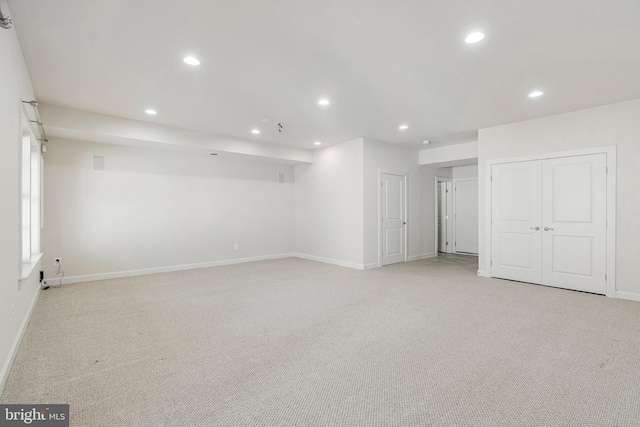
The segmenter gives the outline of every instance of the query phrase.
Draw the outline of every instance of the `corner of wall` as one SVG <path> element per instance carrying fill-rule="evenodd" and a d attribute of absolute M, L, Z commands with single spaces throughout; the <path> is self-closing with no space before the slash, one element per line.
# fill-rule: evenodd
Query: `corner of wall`
<path fill-rule="evenodd" d="M 34 309 L 40 295 L 40 285 L 38 279 L 40 265 L 39 263 L 32 273 L 29 278 L 23 280 L 21 285 L 20 292 L 22 294 L 17 302 L 21 307 L 20 312 L 24 313 L 21 320 L 17 326 L 15 335 L 3 364 L 0 373 L 0 395 L 2 394 L 12 366 L 20 346 L 21 342 Z"/>

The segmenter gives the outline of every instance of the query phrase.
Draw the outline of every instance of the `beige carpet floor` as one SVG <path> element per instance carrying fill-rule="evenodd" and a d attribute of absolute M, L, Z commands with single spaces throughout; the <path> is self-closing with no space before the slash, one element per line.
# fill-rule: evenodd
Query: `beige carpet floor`
<path fill-rule="evenodd" d="M 640 426 L 640 303 L 528 284 L 476 277 L 475 257 L 444 257 L 360 271 L 293 258 L 131 278 L 67 285 L 42 291 L 1 399 L 2 403 L 70 403 L 71 426 L 563 426 Z"/>

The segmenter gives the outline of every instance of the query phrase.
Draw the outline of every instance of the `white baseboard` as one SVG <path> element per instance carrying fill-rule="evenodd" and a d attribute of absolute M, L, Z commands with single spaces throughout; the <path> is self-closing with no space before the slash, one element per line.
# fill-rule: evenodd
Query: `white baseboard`
<path fill-rule="evenodd" d="M 364 264 L 359 264 L 351 262 L 333 259 L 320 257 L 312 255 L 305 254 L 299 253 L 295 253 L 294 256 L 300 258 L 315 261 L 326 263 L 334 265 L 356 269 L 360 270 L 364 270 L 366 268 Z M 369 265 L 373 265 L 377 267 L 377 264 L 367 264 Z"/>
<path fill-rule="evenodd" d="M 489 278 L 491 277 L 488 271 L 484 270 L 478 270 L 477 273 L 478 276 L 483 277 Z"/>
<path fill-rule="evenodd" d="M 380 267 L 380 266 L 377 262 L 375 263 L 365 264 L 364 267 L 365 271 L 367 269 L 372 269 Z"/>
<path fill-rule="evenodd" d="M 432 253 L 428 253 L 417 255 L 409 256 L 408 259 L 409 262 L 419 260 L 431 258 L 438 256 L 438 253 L 436 252 L 430 252 Z"/>
<path fill-rule="evenodd" d="M 4 390 L 5 385 L 19 347 L 27 326 L 31 317 L 32 313 L 40 294 L 41 289 L 38 289 L 34 296 L 32 301 L 22 322 L 19 330 L 10 349 L 9 353 L 0 373 L 0 396 Z"/>
<path fill-rule="evenodd" d="M 290 252 L 286 254 L 280 254 L 241 258 L 190 264 L 134 270 L 74 276 L 64 277 L 63 284 L 67 284 L 110 279 L 121 278 L 161 273 L 171 272 L 195 269 L 228 265 L 266 260 L 288 258 L 298 256 Z M 58 279 L 49 277 L 46 281 L 48 285 L 57 285 Z"/>
<path fill-rule="evenodd" d="M 623 292 L 617 291 L 616 293 L 616 297 L 620 299 L 630 300 L 633 301 L 640 302 L 640 294 L 635 293 Z"/>

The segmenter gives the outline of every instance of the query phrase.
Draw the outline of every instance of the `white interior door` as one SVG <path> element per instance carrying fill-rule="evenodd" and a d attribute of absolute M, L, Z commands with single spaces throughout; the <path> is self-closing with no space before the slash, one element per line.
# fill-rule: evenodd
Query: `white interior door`
<path fill-rule="evenodd" d="M 492 190 L 491 221 L 492 236 L 491 275 L 495 277 L 540 284 L 542 280 L 541 241 L 541 203 L 542 199 L 541 176 L 541 161 L 529 161 L 495 165 L 492 168 L 491 186 Z"/>
<path fill-rule="evenodd" d="M 406 224 L 405 209 L 405 180 L 404 176 L 383 173 L 381 176 L 381 195 L 380 199 L 381 203 L 382 227 L 381 231 L 382 237 L 381 241 L 382 245 L 382 265 L 386 265 L 405 261 L 406 245 L 406 241 L 405 228 Z"/>
<path fill-rule="evenodd" d="M 544 160 L 543 164 L 542 243 L 543 283 L 547 285 L 602 294 L 606 292 L 606 154 L 597 154 Z"/>
<path fill-rule="evenodd" d="M 460 252 L 478 254 L 478 182 L 475 180 L 463 180 L 454 182 L 455 189 L 454 214 L 455 233 L 454 238 L 454 252 Z"/>

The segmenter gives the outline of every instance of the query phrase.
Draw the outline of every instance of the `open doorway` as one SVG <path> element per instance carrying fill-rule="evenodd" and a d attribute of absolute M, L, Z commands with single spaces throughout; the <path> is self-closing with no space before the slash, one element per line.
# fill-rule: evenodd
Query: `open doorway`
<path fill-rule="evenodd" d="M 435 176 L 435 244 L 438 257 L 450 254 L 469 255 L 477 258 L 478 250 L 478 164 L 467 164 L 437 168 Z"/>
<path fill-rule="evenodd" d="M 438 253 L 453 253 L 453 186 L 452 179 L 443 177 L 436 177 L 436 247 Z"/>
<path fill-rule="evenodd" d="M 454 177 L 453 182 L 453 242 L 453 253 L 478 255 L 478 182 L 477 178 L 465 178 L 455 179 Z"/>

